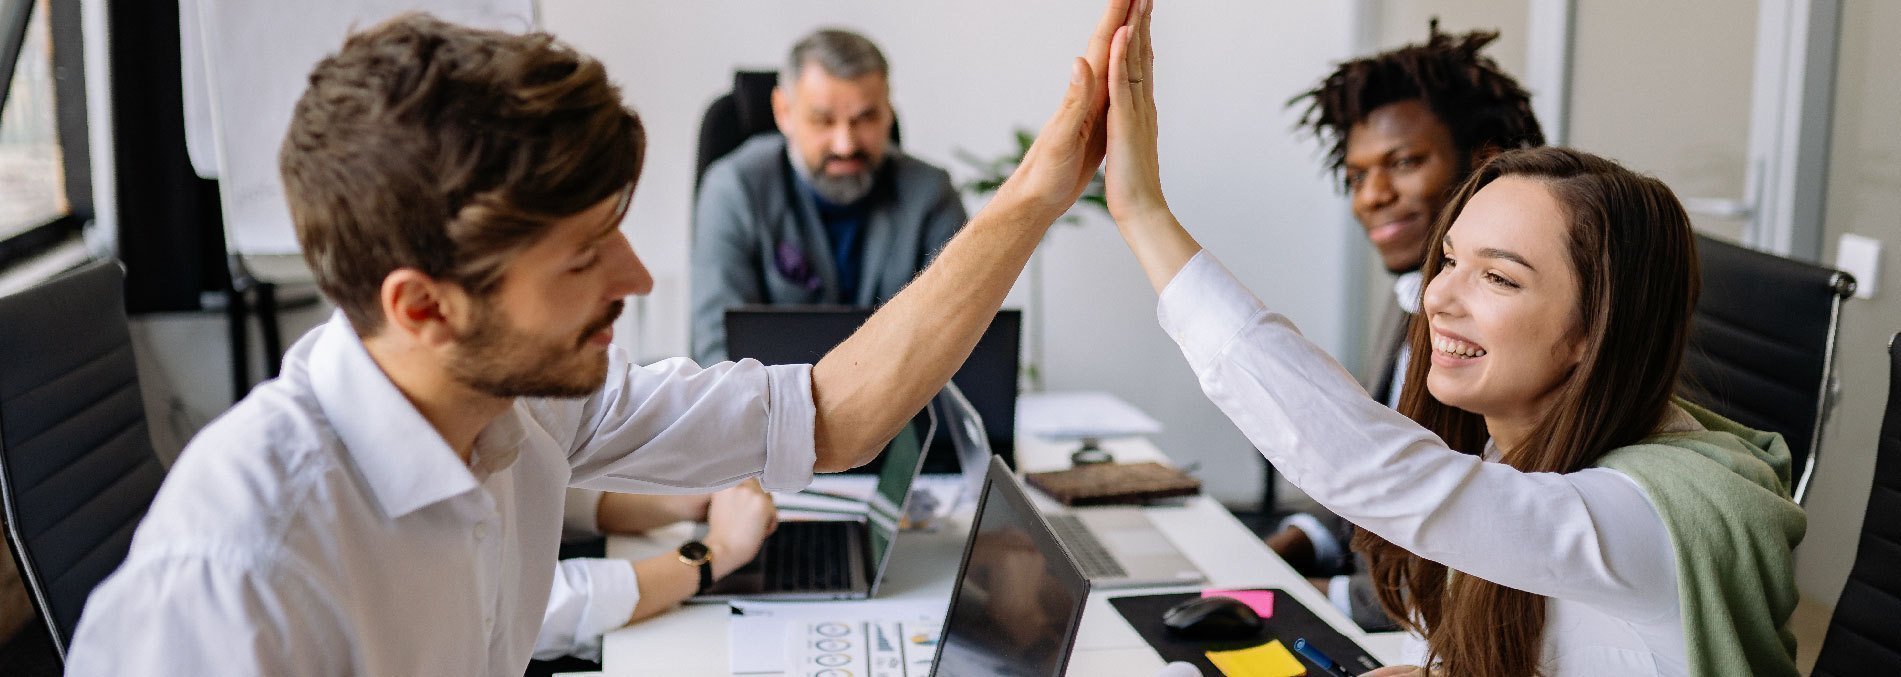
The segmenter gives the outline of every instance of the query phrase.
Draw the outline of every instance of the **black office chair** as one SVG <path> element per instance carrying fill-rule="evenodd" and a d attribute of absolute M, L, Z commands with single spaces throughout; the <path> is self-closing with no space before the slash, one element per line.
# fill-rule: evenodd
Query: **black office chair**
<path fill-rule="evenodd" d="M 1875 472 L 1861 531 L 1861 537 L 1854 565 L 1839 599 L 1812 675 L 1818 677 L 1901 674 L 1901 625 L 1895 622 L 1901 615 L 1901 333 L 1890 339 L 1890 389 L 1878 442 Z"/>
<path fill-rule="evenodd" d="M 134 529 L 148 508 L 164 476 L 148 435 L 122 293 L 123 275 L 116 262 L 96 262 L 0 300 L 0 504 L 4 505 L 8 538 L 36 607 L 49 626 L 56 649 L 63 657 L 89 594 L 126 556 Z"/>
<path fill-rule="evenodd" d="M 1688 399 L 1748 427 L 1783 434 L 1793 459 L 1793 498 L 1799 503 L 1803 500 L 1821 447 L 1822 434 L 1836 387 L 1832 367 L 1841 303 L 1853 294 L 1856 282 L 1848 273 L 1757 251 L 1699 234 L 1697 244 L 1703 283 L 1685 356 L 1683 393 Z"/>
<path fill-rule="evenodd" d="M 716 98 L 708 107 L 701 122 L 696 160 L 694 195 L 698 195 L 702 179 L 709 166 L 757 134 L 778 133 L 772 110 L 771 94 L 777 83 L 778 71 L 735 71 L 733 90 Z M 900 142 L 899 125 L 894 118 L 891 134 L 893 146 Z"/>

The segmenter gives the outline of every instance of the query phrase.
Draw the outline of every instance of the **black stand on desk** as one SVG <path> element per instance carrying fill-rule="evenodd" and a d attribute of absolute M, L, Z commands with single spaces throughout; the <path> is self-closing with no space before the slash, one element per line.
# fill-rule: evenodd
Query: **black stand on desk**
<path fill-rule="evenodd" d="M 299 294 L 281 303 L 277 297 L 278 283 L 261 279 L 254 275 L 239 256 L 233 254 L 230 258 L 232 288 L 227 291 L 228 334 L 231 347 L 231 370 L 234 402 L 242 399 L 255 384 L 250 375 L 249 319 L 254 309 L 258 321 L 264 359 L 264 380 L 279 376 L 284 351 L 279 320 L 279 310 L 295 310 L 315 306 L 321 298 L 317 293 Z M 255 302 L 246 296 L 255 295 Z"/>
<path fill-rule="evenodd" d="M 1276 483 L 1277 475 L 1276 468 L 1256 449 L 1255 454 L 1261 458 L 1263 463 L 1263 485 L 1261 503 L 1259 509 L 1259 513 L 1264 516 L 1273 514 L 1277 509 L 1277 487 Z"/>

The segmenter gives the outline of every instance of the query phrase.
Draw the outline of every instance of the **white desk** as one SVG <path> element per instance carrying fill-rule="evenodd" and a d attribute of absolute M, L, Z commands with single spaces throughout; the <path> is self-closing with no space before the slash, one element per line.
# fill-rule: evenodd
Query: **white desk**
<path fill-rule="evenodd" d="M 1395 662 L 1403 641 L 1398 633 L 1365 634 L 1219 504 L 1200 495 L 1179 506 L 1146 508 L 1151 519 L 1208 576 L 1208 588 L 1278 587 L 1387 664 Z M 728 675 L 728 611 L 725 605 L 689 605 L 629 628 L 608 634 L 603 641 L 603 675 Z M 1111 597 L 1150 592 L 1182 591 L 1186 588 L 1098 590 L 1089 597 L 1068 671 L 1070 675 L 1151 677 L 1164 663 L 1106 601 Z M 879 599 L 948 601 L 971 516 L 959 515 L 933 533 L 902 533 Z M 1035 471 L 1068 468 L 1067 454 L 1074 444 L 1020 438 L 1016 451 L 1020 471 Z M 635 558 L 670 550 L 689 535 L 681 526 L 646 537 L 617 537 L 609 540 L 609 556 Z M 1102 446 L 1121 461 L 1164 460 L 1160 451 L 1144 438 L 1107 439 Z"/>

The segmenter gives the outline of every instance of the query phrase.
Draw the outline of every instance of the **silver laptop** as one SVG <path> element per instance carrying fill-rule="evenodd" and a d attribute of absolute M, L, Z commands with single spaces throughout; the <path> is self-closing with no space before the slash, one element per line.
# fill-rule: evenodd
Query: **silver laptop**
<path fill-rule="evenodd" d="M 1193 585 L 1206 581 L 1206 576 L 1172 544 L 1139 507 L 1099 507 L 1065 508 L 1047 500 L 1041 503 L 1043 517 L 1073 555 L 1095 588 L 1121 588 Z M 981 486 L 985 465 L 972 461 L 991 457 L 981 418 L 953 385 L 938 399 L 944 403 L 944 426 L 957 448 L 967 485 Z"/>
<path fill-rule="evenodd" d="M 1062 545 L 1058 543 L 1010 469 L 998 458 L 978 465 L 986 471 L 988 482 L 980 487 L 978 508 L 966 544 L 930 674 L 936 677 L 1059 677 L 1065 673 L 1092 584 Z"/>
<path fill-rule="evenodd" d="M 901 517 L 911 496 L 937 423 L 933 406 L 926 406 L 881 452 L 885 459 L 874 494 L 865 506 L 865 520 L 784 521 L 763 543 L 755 559 L 689 601 L 708 602 L 738 599 L 809 600 L 838 599 L 862 599 L 875 595 L 892 556 Z"/>

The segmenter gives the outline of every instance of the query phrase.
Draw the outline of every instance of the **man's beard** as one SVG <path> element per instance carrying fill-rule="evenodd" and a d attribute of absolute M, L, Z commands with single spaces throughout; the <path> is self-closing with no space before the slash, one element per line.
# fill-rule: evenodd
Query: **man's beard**
<path fill-rule="evenodd" d="M 834 205 L 851 205 L 866 197 L 874 189 L 877 172 L 884 162 L 884 157 L 874 161 L 864 152 L 844 156 L 827 153 L 821 157 L 817 166 L 808 166 L 794 156 L 793 163 L 800 175 L 819 197 Z M 825 166 L 834 160 L 856 160 L 865 168 L 861 171 L 842 175 L 830 174 L 824 171 Z"/>
<path fill-rule="evenodd" d="M 451 377 L 469 387 L 495 397 L 506 398 L 530 397 L 575 398 L 590 396 L 602 387 L 606 374 L 606 352 L 588 349 L 590 338 L 612 324 L 622 311 L 625 302 L 616 301 L 572 342 L 558 342 L 511 329 L 491 305 L 481 305 L 473 328 L 458 335 L 457 358 L 448 365 Z"/>
<path fill-rule="evenodd" d="M 863 171 L 842 175 L 834 175 L 821 172 L 816 173 L 811 183 L 815 192 L 821 197 L 832 204 L 843 205 L 854 204 L 870 193 L 874 183 L 874 173 L 870 168 Z"/>

